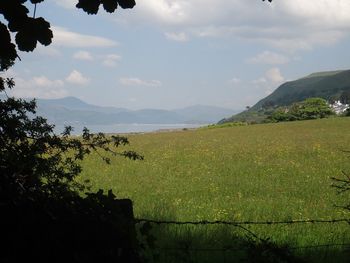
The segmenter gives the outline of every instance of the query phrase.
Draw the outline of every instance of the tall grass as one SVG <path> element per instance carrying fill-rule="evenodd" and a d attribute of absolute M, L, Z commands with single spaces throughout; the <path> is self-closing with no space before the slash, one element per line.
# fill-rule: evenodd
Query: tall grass
<path fill-rule="evenodd" d="M 350 149 L 350 118 L 334 118 L 320 120 L 232 127 L 217 129 L 203 129 L 173 132 L 140 134 L 128 136 L 131 143 L 130 148 L 144 155 L 145 161 L 133 161 L 121 159 L 114 160 L 111 165 L 106 165 L 95 155 L 90 156 L 83 164 L 84 170 L 80 180 L 89 179 L 94 188 L 111 189 L 121 198 L 133 199 L 135 215 L 139 218 L 182 220 L 212 220 L 245 221 L 315 219 L 326 219 L 350 217 L 350 213 L 336 206 L 349 202 L 348 196 L 338 194 L 331 186 L 331 177 L 341 175 L 342 171 L 350 171 L 349 153 L 343 152 Z M 252 231 L 263 237 L 269 237 L 278 243 L 300 246 L 334 243 L 350 242 L 350 228 L 348 224 L 338 224 L 291 225 L 283 226 L 250 226 Z M 198 236 L 217 236 L 213 228 L 210 235 L 193 227 L 182 231 Z"/>

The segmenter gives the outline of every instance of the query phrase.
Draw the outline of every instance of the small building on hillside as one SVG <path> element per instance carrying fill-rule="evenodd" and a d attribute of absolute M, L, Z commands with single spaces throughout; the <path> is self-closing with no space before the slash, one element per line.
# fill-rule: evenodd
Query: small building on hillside
<path fill-rule="evenodd" d="M 336 101 L 331 104 L 329 104 L 333 111 L 338 115 L 343 113 L 349 108 L 349 104 L 345 104 L 341 103 L 338 99 L 338 101 Z"/>

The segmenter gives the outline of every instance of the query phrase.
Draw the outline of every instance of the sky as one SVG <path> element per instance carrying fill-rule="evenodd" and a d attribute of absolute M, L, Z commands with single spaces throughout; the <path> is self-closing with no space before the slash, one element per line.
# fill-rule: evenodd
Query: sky
<path fill-rule="evenodd" d="M 297 79 L 314 72 L 344 69 L 350 69 L 350 0 L 275 0 L 271 3 L 257 0 L 137 0 L 134 9 L 119 9 L 113 14 L 106 13 L 101 7 L 98 15 L 88 15 L 75 7 L 77 0 L 47 0 L 37 5 L 36 16 L 41 16 L 51 23 L 54 36 L 53 42 L 49 47 L 40 46 L 32 53 L 20 53 L 21 60 L 5 74 L 15 77 L 16 85 L 11 94 L 17 97 L 56 98 L 75 96 L 89 103 L 102 106 L 112 106 L 133 109 L 153 108 L 162 109 L 176 109 L 198 104 L 217 106 L 238 110 L 251 106 L 272 92 L 283 82 Z M 28 3 L 31 13 L 34 8 Z"/>

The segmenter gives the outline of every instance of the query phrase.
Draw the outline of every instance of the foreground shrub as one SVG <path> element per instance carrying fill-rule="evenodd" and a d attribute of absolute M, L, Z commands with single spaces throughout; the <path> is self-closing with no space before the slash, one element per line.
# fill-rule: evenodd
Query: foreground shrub
<path fill-rule="evenodd" d="M 35 101 L 27 101 L 7 97 L 5 89 L 14 87 L 14 82 L 10 79 L 0 78 L 0 92 L 4 93 L 4 99 L 0 99 L 0 199 L 2 222 L 0 228 L 3 247 L 0 256 L 0 262 L 19 262 L 23 261 L 50 262 L 138 262 L 136 236 L 134 228 L 134 221 L 132 209 L 132 204 L 130 200 L 117 200 L 110 190 L 107 195 L 101 191 L 94 193 L 87 193 L 85 197 L 80 196 L 82 192 L 87 190 L 83 184 L 76 183 L 75 178 L 81 171 L 80 161 L 91 152 L 107 152 L 113 155 L 134 159 L 143 159 L 140 155 L 132 151 L 116 151 L 118 146 L 128 144 L 127 138 L 119 136 L 106 137 L 102 134 L 90 134 L 86 128 L 81 138 L 70 138 L 71 127 L 67 127 L 61 136 L 53 134 L 53 126 L 48 124 L 44 118 L 35 116 Z M 104 162 L 109 163 L 110 159 L 101 155 Z"/>

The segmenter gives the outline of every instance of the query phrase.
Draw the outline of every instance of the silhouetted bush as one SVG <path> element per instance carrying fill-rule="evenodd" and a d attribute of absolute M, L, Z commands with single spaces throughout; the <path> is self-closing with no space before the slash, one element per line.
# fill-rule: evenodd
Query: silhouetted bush
<path fill-rule="evenodd" d="M 53 134 L 53 126 L 48 124 L 44 118 L 35 116 L 35 101 L 27 101 L 8 97 L 4 99 L 0 99 L 0 206 L 2 218 L 0 229 L 2 241 L 2 252 L 0 256 L 0 262 L 19 262 L 23 261 L 50 262 L 139 262 L 137 244 L 131 200 L 117 200 L 111 191 L 106 194 L 101 190 L 96 193 L 87 193 L 85 197 L 81 196 L 86 187 L 76 182 L 75 177 L 82 171 L 79 162 L 92 152 L 108 152 L 114 155 L 134 159 L 144 158 L 133 151 L 116 151 L 118 146 L 128 144 L 127 138 L 120 136 L 107 137 L 103 134 L 90 134 L 86 128 L 82 136 L 73 138 L 69 135 L 72 129 L 68 126 L 60 136 Z M 6 88 L 11 89 L 14 85 L 13 80 L 0 78 L 0 92 L 5 93 Z M 110 159 L 102 155 L 104 162 L 109 163 Z"/>

